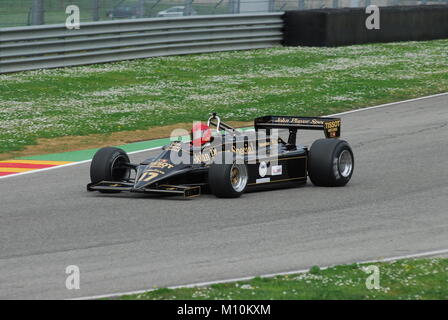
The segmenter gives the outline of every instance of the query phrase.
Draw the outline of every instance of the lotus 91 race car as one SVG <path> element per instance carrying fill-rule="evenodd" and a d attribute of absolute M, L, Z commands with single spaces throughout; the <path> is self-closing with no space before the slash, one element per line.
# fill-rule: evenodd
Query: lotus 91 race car
<path fill-rule="evenodd" d="M 194 124 L 191 134 L 191 142 L 174 141 L 163 147 L 161 153 L 138 164 L 131 163 L 125 151 L 112 147 L 101 148 L 95 155 L 91 163 L 90 173 L 91 181 L 87 186 L 87 191 L 98 191 L 103 193 L 134 192 L 157 194 L 178 195 L 189 198 L 198 196 L 202 193 L 211 193 L 218 197 L 227 198 L 236 198 L 249 191 L 297 186 L 306 183 L 308 176 L 314 185 L 328 187 L 346 185 L 352 177 L 354 166 L 354 156 L 351 148 L 346 141 L 339 139 L 341 131 L 341 119 L 336 118 L 283 116 L 265 116 L 254 119 L 254 130 L 240 131 L 225 123 L 214 113 L 209 117 L 207 124 L 198 122 Z M 314 141 L 310 148 L 296 143 L 297 130 L 323 130 L 325 138 Z M 279 135 L 280 129 L 288 130 L 289 134 L 286 142 Z"/>

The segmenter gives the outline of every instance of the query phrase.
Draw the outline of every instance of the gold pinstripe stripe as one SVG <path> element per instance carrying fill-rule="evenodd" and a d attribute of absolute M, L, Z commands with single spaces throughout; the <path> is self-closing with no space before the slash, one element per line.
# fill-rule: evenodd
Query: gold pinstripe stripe
<path fill-rule="evenodd" d="M 295 177 L 297 178 L 292 178 L 277 180 L 265 182 L 257 183 L 251 183 L 247 185 L 259 185 L 263 184 L 272 183 L 288 181 L 304 179 L 307 177 Z"/>

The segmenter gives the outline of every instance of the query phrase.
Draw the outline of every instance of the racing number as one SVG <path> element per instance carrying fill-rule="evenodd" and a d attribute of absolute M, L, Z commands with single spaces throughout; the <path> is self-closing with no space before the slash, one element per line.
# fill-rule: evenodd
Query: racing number
<path fill-rule="evenodd" d="M 144 172 L 140 179 L 140 181 L 145 181 L 145 182 L 149 181 L 153 179 L 159 175 L 159 173 L 155 172 Z"/>

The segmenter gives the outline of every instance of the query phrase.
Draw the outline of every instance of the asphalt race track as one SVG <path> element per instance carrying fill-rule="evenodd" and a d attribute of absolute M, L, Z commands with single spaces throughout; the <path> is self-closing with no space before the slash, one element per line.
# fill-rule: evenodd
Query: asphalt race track
<path fill-rule="evenodd" d="M 217 199 L 208 194 L 192 200 L 176 200 L 169 198 L 150 198 L 139 195 L 104 195 L 86 192 L 85 186 L 89 177 L 89 163 L 0 180 L 0 298 L 72 298 L 169 286 L 303 269 L 316 265 L 330 265 L 448 248 L 448 94 L 417 101 L 342 115 L 342 136 L 351 143 L 355 156 L 355 172 L 351 182 L 344 188 L 313 187 L 310 182 L 305 187 L 247 194 L 236 200 Z M 67 290 L 65 268 L 69 265 L 78 265 L 81 272 L 81 290 Z M 306 145 L 324 135 L 314 131 L 301 134 Z M 141 153 L 131 156 L 135 162 L 144 159 L 149 153 Z"/>

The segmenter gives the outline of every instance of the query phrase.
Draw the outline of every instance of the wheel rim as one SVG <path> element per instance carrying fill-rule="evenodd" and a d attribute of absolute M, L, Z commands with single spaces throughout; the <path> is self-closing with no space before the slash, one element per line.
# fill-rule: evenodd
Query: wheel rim
<path fill-rule="evenodd" d="M 113 177 L 114 181 L 125 180 L 129 178 L 130 174 L 130 169 L 128 168 L 124 168 L 120 165 L 129 161 L 123 156 L 119 156 L 114 159 L 114 160 L 111 167 L 111 176 Z"/>
<path fill-rule="evenodd" d="M 338 163 L 338 168 L 340 173 L 342 177 L 346 178 L 349 177 L 352 171 L 353 165 L 353 159 L 351 153 L 347 150 L 343 150 L 339 156 Z"/>
<path fill-rule="evenodd" d="M 246 186 L 248 178 L 247 175 L 247 170 L 245 165 L 237 164 L 233 164 L 230 171 L 230 179 L 233 189 L 237 192 L 242 192 Z"/>

